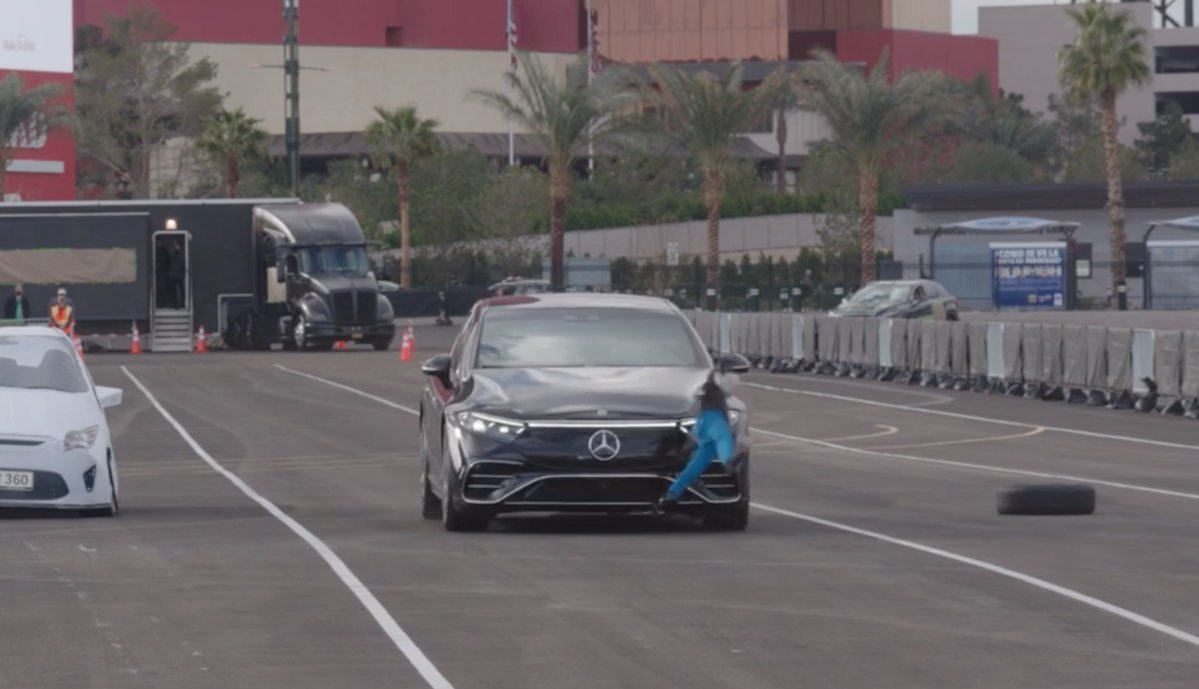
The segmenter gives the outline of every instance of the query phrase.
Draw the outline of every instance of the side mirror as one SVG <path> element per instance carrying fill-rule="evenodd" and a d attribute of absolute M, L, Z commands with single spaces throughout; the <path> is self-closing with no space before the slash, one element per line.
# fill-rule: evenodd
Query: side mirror
<path fill-rule="evenodd" d="M 123 395 L 123 390 L 119 388 L 96 386 L 96 392 L 99 404 L 101 408 L 110 408 L 118 406 L 122 403 Z"/>
<path fill-rule="evenodd" d="M 422 373 L 428 376 L 434 376 L 439 378 L 449 388 L 449 376 L 452 362 L 450 356 L 446 354 L 441 354 L 433 357 L 422 363 L 421 368 Z"/>
<path fill-rule="evenodd" d="M 378 289 L 382 293 L 392 293 L 400 291 L 400 287 L 397 283 L 386 280 L 377 280 Z"/>
<path fill-rule="evenodd" d="M 743 356 L 739 354 L 729 352 L 718 355 L 716 363 L 721 373 L 727 373 L 731 372 L 740 374 L 749 372 L 751 368 L 750 362 Z"/>

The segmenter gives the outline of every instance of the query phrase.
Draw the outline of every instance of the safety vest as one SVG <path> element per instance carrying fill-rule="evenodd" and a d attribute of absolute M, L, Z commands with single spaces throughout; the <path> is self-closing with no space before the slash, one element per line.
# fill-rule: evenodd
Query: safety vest
<path fill-rule="evenodd" d="M 55 326 L 65 330 L 69 328 L 73 321 L 73 308 L 69 305 L 63 307 L 56 304 L 51 306 L 51 318 Z"/>

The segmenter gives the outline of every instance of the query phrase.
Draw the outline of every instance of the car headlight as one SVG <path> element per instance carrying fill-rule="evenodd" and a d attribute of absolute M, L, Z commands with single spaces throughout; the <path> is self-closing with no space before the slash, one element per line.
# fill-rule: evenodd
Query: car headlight
<path fill-rule="evenodd" d="M 522 433 L 527 426 L 522 422 L 482 413 L 466 411 L 457 413 L 457 420 L 459 427 L 466 431 L 500 440 L 513 440 Z"/>
<path fill-rule="evenodd" d="M 735 430 L 743 414 L 740 410 L 730 409 L 728 411 L 728 420 L 730 428 Z M 679 422 L 680 427 L 688 431 L 694 428 L 696 422 L 695 418 L 689 418 Z"/>
<path fill-rule="evenodd" d="M 83 429 L 70 431 L 64 436 L 63 443 L 64 450 L 83 449 L 90 449 L 94 444 L 98 436 L 99 426 L 93 426 Z"/>

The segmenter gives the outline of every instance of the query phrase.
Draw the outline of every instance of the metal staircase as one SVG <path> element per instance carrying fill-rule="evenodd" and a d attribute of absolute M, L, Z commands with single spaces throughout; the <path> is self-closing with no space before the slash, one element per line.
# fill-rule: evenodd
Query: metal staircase
<path fill-rule="evenodd" d="M 150 350 L 154 352 L 191 352 L 193 347 L 192 322 L 192 312 L 188 310 L 155 310 L 150 341 Z"/>

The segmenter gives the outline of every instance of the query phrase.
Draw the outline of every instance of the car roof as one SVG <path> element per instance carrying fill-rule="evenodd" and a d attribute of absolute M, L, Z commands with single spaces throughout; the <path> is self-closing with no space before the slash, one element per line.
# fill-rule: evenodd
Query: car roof
<path fill-rule="evenodd" d="M 665 298 L 611 293 L 577 292 L 575 293 L 541 293 L 492 297 L 482 300 L 482 306 L 487 309 L 494 308 L 538 309 L 545 308 L 613 308 L 630 309 L 668 313 L 677 312 L 677 308 Z"/>

